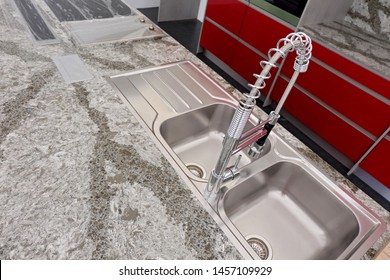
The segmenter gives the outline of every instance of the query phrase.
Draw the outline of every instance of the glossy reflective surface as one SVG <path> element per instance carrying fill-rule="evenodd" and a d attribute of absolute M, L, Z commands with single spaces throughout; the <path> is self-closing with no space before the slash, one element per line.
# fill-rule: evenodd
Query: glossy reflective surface
<path fill-rule="evenodd" d="M 226 216 L 244 237 L 253 235 L 263 237 L 271 245 L 274 259 L 335 259 L 348 247 L 359 234 L 359 221 L 350 209 L 319 181 L 298 165 L 290 162 L 280 162 L 273 165 L 230 190 L 225 195 L 221 207 Z"/>
<path fill-rule="evenodd" d="M 223 138 L 232 118 L 237 101 L 216 83 L 191 63 L 186 61 L 163 66 L 153 67 L 107 78 L 138 119 L 150 133 L 152 138 L 181 177 L 212 216 L 240 252 L 247 258 L 260 259 L 255 251 L 260 252 L 264 243 L 269 249 L 269 257 L 276 259 L 360 259 L 385 230 L 385 223 L 376 215 L 348 193 L 329 179 L 276 134 L 272 132 L 269 136 L 266 150 L 258 160 L 253 161 L 243 152 L 239 176 L 223 186 L 221 196 L 217 204 L 212 207 L 205 201 L 202 195 L 207 183 L 207 178 L 213 168 L 221 150 Z M 253 115 L 247 129 L 259 120 Z M 205 173 L 204 179 L 195 175 Z"/>
<path fill-rule="evenodd" d="M 206 173 L 204 178 L 209 178 L 210 173 L 217 162 L 219 154 L 222 149 L 222 142 L 229 125 L 229 121 L 234 115 L 235 109 L 229 105 L 219 104 L 215 104 L 195 110 L 189 112 L 170 119 L 162 123 L 160 130 L 162 136 L 167 144 L 186 166 L 189 164 L 202 166 Z M 232 155 L 231 164 L 234 164 L 238 156 L 242 155 L 240 166 L 244 166 L 252 160 L 246 153 L 240 152 L 233 156 Z"/>

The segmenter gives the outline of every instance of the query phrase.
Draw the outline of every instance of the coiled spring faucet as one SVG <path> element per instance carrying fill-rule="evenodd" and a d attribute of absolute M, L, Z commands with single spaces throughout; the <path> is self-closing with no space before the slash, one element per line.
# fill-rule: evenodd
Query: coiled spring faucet
<path fill-rule="evenodd" d="M 249 155 L 257 159 L 261 154 L 266 140 L 273 127 L 275 126 L 280 116 L 280 111 L 298 77 L 299 74 L 307 71 L 312 52 L 312 46 L 311 39 L 303 32 L 296 33 L 292 33 L 279 40 L 276 47 L 269 50 L 268 55 L 269 60 L 260 62 L 262 70 L 260 74 L 254 74 L 257 80 L 254 84 L 248 84 L 253 89 L 248 93 L 243 94 L 245 98 L 241 99 L 233 117 L 223 142 L 223 147 L 216 165 L 211 174 L 204 193 L 205 199 L 213 206 L 216 202 L 220 193 L 221 185 L 225 182 L 233 179 L 239 173 L 238 166 L 239 157 L 236 163 L 233 167 L 228 167 L 231 156 L 244 148 L 249 146 Z M 268 119 L 256 125 L 254 128 L 243 134 L 244 128 L 249 119 L 257 99 L 261 94 L 260 90 L 266 86 L 266 80 L 271 77 L 270 70 L 277 67 L 276 63 L 281 58 L 285 58 L 289 52 L 296 50 L 296 56 L 294 64 L 294 73 L 281 98 L 275 110 L 270 113 Z"/>

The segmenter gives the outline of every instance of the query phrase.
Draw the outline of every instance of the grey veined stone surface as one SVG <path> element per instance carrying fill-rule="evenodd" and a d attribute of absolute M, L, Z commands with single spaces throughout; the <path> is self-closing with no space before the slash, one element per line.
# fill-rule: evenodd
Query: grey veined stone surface
<path fill-rule="evenodd" d="M 0 108 L 0 259 L 241 259 L 240 255 L 217 225 L 182 181 L 134 117 L 103 77 L 141 68 L 183 60 L 191 60 L 235 96 L 241 94 L 169 36 L 163 38 L 78 46 L 71 40 L 69 32 L 51 11 L 44 0 L 34 0 L 58 36 L 60 43 L 55 45 L 38 46 L 31 41 L 18 16 L 7 0 L 0 0 Z M 390 214 L 373 201 L 320 159 L 288 132 L 278 126 L 277 130 L 295 147 L 325 169 L 328 175 L 349 190 L 388 222 Z M 53 63 L 52 58 L 76 53 L 85 64 L 93 79 L 67 84 Z M 373 253 L 389 238 L 388 231 L 372 249 Z"/>
<path fill-rule="evenodd" d="M 390 79 L 390 0 L 355 0 L 343 21 L 326 22 L 313 26 L 305 26 L 301 29 L 313 37 L 325 42 L 342 54 L 352 59 L 352 60 L 386 78 Z"/>
<path fill-rule="evenodd" d="M 1 13 L 7 17 L 0 17 L 0 129 L 0 259 L 240 259 L 241 256 L 175 172 L 139 124 L 106 81 L 104 76 L 147 66 L 188 59 L 198 60 L 171 38 L 78 47 L 74 45 L 68 32 L 56 18 L 42 0 L 36 0 L 36 5 L 44 12 L 60 38 L 60 45 L 36 46 L 25 31 L 19 17 L 8 1 L 0 0 Z M 76 53 L 85 64 L 93 79 L 67 84 L 53 62 L 52 58 L 65 56 Z"/>
<path fill-rule="evenodd" d="M 355 0 L 348 13 L 346 17 L 345 16 L 345 21 L 350 23 L 368 32 L 376 35 L 385 39 L 390 40 L 390 0 Z"/>

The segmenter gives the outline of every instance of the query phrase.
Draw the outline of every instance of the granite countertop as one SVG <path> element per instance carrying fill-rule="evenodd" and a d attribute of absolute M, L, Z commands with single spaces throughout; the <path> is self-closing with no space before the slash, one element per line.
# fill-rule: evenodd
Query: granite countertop
<path fill-rule="evenodd" d="M 242 257 L 184 183 L 108 83 L 104 77 L 136 69 L 183 60 L 191 60 L 220 83 L 229 92 L 238 96 L 238 91 L 231 86 L 172 38 L 168 36 L 162 38 L 77 46 L 70 40 L 68 32 L 50 11 L 42 0 L 36 1 L 59 40 L 58 44 L 40 45 L 33 42 L 18 15 L 6 0 L 0 0 L 0 72 L 2 78 L 0 82 L 0 213 L 0 259 L 238 259 Z M 278 124 L 276 131 L 303 154 L 325 171 L 327 175 L 354 195 L 389 223 L 388 229 L 364 258 L 370 258 L 390 237 L 390 214 L 328 165 Z M 93 78 L 82 82 L 66 84 L 54 64 L 52 58 L 69 54 L 79 54 Z"/>
<path fill-rule="evenodd" d="M 389 80 L 390 80 L 390 0 L 355 0 L 343 20 L 337 21 L 327 21 L 315 25 L 299 27 L 305 32 L 317 41 L 361 65 L 371 71 Z"/>

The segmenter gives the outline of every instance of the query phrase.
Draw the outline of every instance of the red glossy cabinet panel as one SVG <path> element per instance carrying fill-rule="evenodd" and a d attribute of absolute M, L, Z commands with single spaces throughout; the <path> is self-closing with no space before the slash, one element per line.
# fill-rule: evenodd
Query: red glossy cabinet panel
<path fill-rule="evenodd" d="M 283 38 L 289 33 L 293 32 L 293 30 L 282 24 L 270 18 L 258 11 L 253 8 L 248 7 L 247 12 L 245 17 L 240 35 L 240 38 L 266 55 L 267 55 L 269 49 L 275 47 L 279 39 Z"/>
<path fill-rule="evenodd" d="M 208 17 L 228 30 L 236 35 L 239 35 L 241 28 L 242 22 L 248 5 L 243 3 L 238 0 L 208 0 L 206 12 L 206 17 Z"/>
<path fill-rule="evenodd" d="M 388 99 L 390 99 L 390 81 L 383 78 L 353 62 L 318 44 L 313 41 L 313 52 L 314 56 L 344 74 Z"/>
<path fill-rule="evenodd" d="M 291 92 L 289 97 L 285 103 L 284 108 L 295 117 L 309 128 L 320 136 L 327 142 L 353 161 L 356 162 L 374 142 L 369 138 L 332 113 L 296 88 L 294 87 Z M 273 96 L 274 100 L 279 100 L 287 84 L 286 80 L 278 79 Z"/>
<path fill-rule="evenodd" d="M 343 119 L 348 119 L 368 132 L 378 137 L 388 127 L 390 119 L 390 106 L 384 102 L 360 88 L 359 84 L 390 100 L 390 81 L 366 69 L 346 58 L 319 44 L 313 42 L 313 55 L 318 62 L 311 61 L 308 72 L 300 75 L 297 82 L 303 89 L 312 95 L 314 99 L 294 87 L 284 107 L 287 111 L 352 161 L 356 162 L 370 147 L 375 142 Z M 259 62 L 263 58 L 254 49 L 266 55 L 269 49 L 275 47 L 279 39 L 294 31 L 289 27 L 276 21 L 267 15 L 239 1 L 227 0 L 208 0 L 206 16 L 236 35 L 240 38 L 237 40 L 206 20 L 204 24 L 201 40 L 201 44 L 219 58 L 250 83 L 254 83 L 253 73 L 258 73 L 261 69 Z M 388 140 L 384 139 L 362 163 L 361 167 L 389 187 L 389 169 L 390 145 Z M 272 99 L 278 100 L 288 83 L 280 77 L 274 89 Z M 291 54 L 281 72 L 290 78 L 293 71 L 292 62 L 295 55 Z M 320 102 L 333 109 L 329 110 L 320 104 Z M 268 93 L 267 87 L 262 93 Z M 340 117 L 331 111 L 337 111 Z M 268 88 L 272 81 L 268 81 Z M 351 82 L 348 78 L 357 82 Z"/>
<path fill-rule="evenodd" d="M 390 141 L 386 139 L 382 139 L 382 140 L 362 162 L 359 166 L 362 168 L 374 177 L 384 185 L 390 189 L 390 160 L 389 162 L 390 156 Z"/>
<path fill-rule="evenodd" d="M 231 64 L 231 68 L 238 73 L 245 79 L 250 83 L 255 83 L 255 78 L 253 77 L 253 73 L 259 73 L 261 68 L 259 63 L 261 59 L 261 56 L 257 54 L 245 46 L 238 42 L 235 50 Z"/>
<path fill-rule="evenodd" d="M 359 88 L 336 75 L 315 62 L 311 61 L 307 72 L 300 75 L 297 81 L 297 83 L 310 93 L 315 96 L 347 118 L 372 134 L 379 137 L 388 126 L 390 121 L 390 106 L 381 101 Z M 293 70 L 293 56 L 290 56 L 284 66 L 282 72 L 291 77 Z"/>
<path fill-rule="evenodd" d="M 206 19 L 204 22 L 200 41 L 200 45 L 211 52 L 224 62 L 229 65 L 231 61 L 235 47 L 237 43 L 237 40 L 224 32 Z"/>
<path fill-rule="evenodd" d="M 258 74 L 262 71 L 262 67 L 260 65 L 260 61 L 265 59 L 255 52 L 239 42 L 237 42 L 236 48 L 230 65 L 232 69 L 238 73 L 251 84 L 255 83 L 256 79 L 252 74 Z M 268 94 L 269 87 L 272 83 L 272 78 L 275 78 L 276 69 L 271 70 L 271 79 L 266 80 L 266 87 L 262 90 L 262 94 Z"/>

